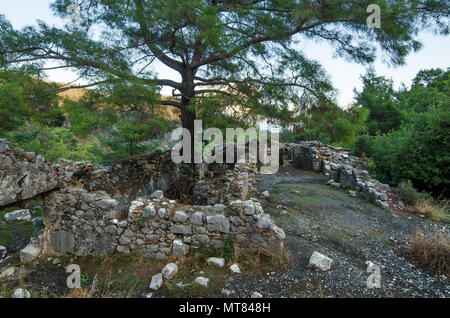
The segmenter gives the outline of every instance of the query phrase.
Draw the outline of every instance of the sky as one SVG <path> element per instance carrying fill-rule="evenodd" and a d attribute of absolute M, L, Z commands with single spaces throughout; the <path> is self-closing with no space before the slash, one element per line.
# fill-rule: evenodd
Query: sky
<path fill-rule="evenodd" d="M 373 64 L 377 74 L 393 79 L 396 89 L 403 83 L 409 86 L 412 80 L 421 69 L 440 68 L 445 68 L 449 67 L 450 38 L 436 35 L 428 32 L 421 32 L 419 38 L 424 45 L 421 51 L 409 55 L 404 66 L 393 68 L 382 62 L 382 56 Z M 307 40 L 297 45 L 308 57 L 319 61 L 323 66 L 329 75 L 335 88 L 339 90 L 338 101 L 340 106 L 344 107 L 353 102 L 354 88 L 361 91 L 362 83 L 359 76 L 366 74 L 367 67 L 353 62 L 347 62 L 341 58 L 333 58 L 333 50 L 328 44 Z M 0 14 L 4 14 L 15 28 L 21 28 L 27 25 L 34 25 L 37 19 L 42 20 L 51 25 L 61 26 L 68 22 L 54 16 L 49 6 L 52 0 L 0 0 Z M 70 82 L 76 79 L 77 75 L 67 71 L 57 70 L 57 71 L 46 72 L 50 80 L 60 82 Z M 176 80 L 180 80 L 179 74 L 159 63 L 153 68 L 161 77 Z M 171 95 L 171 88 L 163 88 L 162 93 L 166 95 Z"/>

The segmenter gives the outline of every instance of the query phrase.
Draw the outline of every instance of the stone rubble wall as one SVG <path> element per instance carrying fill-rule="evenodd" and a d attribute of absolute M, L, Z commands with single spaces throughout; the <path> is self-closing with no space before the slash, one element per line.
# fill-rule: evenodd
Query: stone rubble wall
<path fill-rule="evenodd" d="M 257 199 L 245 201 L 232 201 L 229 205 L 217 204 L 213 206 L 183 205 L 163 197 L 161 191 L 157 191 L 153 195 L 135 200 L 131 203 L 127 215 L 117 219 L 118 202 L 102 191 L 92 192 L 78 188 L 69 188 L 62 191 L 55 192 L 46 198 L 47 213 L 44 218 L 46 228 L 44 236 L 47 243 L 44 248 L 49 253 L 72 253 L 76 255 L 98 255 L 116 252 L 127 254 L 137 254 L 159 259 L 164 259 L 171 255 L 182 255 L 197 247 L 202 243 L 222 248 L 227 235 L 232 236 L 236 243 L 245 246 L 282 248 L 285 236 L 283 231 L 274 224 L 269 215 L 265 214 Z"/>
<path fill-rule="evenodd" d="M 252 180 L 257 171 L 257 167 L 256 164 L 243 163 L 235 163 L 233 170 L 226 172 L 222 176 L 206 178 L 206 177 L 198 181 L 197 182 L 194 188 L 193 198 L 194 202 L 201 204 L 213 205 L 218 203 L 227 204 L 234 200 L 245 200 L 247 199 L 252 188 Z"/>
<path fill-rule="evenodd" d="M 284 144 L 283 147 L 289 154 L 291 162 L 296 168 L 318 172 L 323 174 L 330 178 L 329 184 L 336 187 L 352 190 L 368 199 L 379 206 L 394 211 L 405 211 L 405 206 L 390 186 L 382 183 L 371 177 L 366 169 L 367 163 L 366 159 L 349 155 L 350 150 L 342 148 L 330 146 L 316 141 L 307 141 L 297 144 Z"/>
<path fill-rule="evenodd" d="M 183 205 L 163 197 L 162 193 L 169 192 L 177 180 L 178 168 L 171 160 L 170 151 L 159 151 L 126 159 L 107 167 L 95 167 L 89 162 L 73 162 L 61 160 L 61 164 L 50 164 L 40 156 L 14 149 L 4 140 L 0 140 L 0 205 L 10 204 L 42 194 L 43 200 L 43 221 L 46 229 L 32 244 L 45 252 L 61 254 L 92 255 L 101 255 L 115 252 L 139 254 L 159 258 L 186 253 L 203 243 L 221 248 L 228 234 L 238 243 L 247 246 L 283 248 L 284 232 L 275 225 L 256 199 L 249 199 L 250 178 L 256 171 L 256 165 L 235 163 L 232 169 L 219 178 L 208 178 L 210 165 L 202 164 L 197 167 L 200 172 L 197 190 L 208 181 L 211 186 L 206 192 L 196 191 L 193 200 L 197 205 Z"/>
<path fill-rule="evenodd" d="M 49 163 L 43 157 L 32 152 L 25 152 L 20 148 L 14 149 L 6 139 L 0 139 L 0 207 L 15 203 L 20 201 L 29 199 L 41 194 L 63 187 L 70 180 L 72 176 L 84 163 L 76 163 L 68 167 L 62 165 Z"/>

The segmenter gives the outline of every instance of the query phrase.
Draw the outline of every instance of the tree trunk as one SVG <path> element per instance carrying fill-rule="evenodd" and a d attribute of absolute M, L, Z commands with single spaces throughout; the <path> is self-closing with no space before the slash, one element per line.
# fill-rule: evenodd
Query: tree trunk
<path fill-rule="evenodd" d="M 190 163 L 183 164 L 180 169 L 180 173 L 179 184 L 182 185 L 182 189 L 178 191 L 178 196 L 188 201 L 195 185 L 196 171 L 194 145 L 195 132 L 194 125 L 196 117 L 195 110 L 189 108 L 190 101 L 194 96 L 194 72 L 187 70 L 183 76 L 183 88 L 181 91 L 182 95 L 181 106 L 181 119 L 182 127 L 188 130 L 190 134 L 190 142 L 191 148 L 190 159 Z"/>

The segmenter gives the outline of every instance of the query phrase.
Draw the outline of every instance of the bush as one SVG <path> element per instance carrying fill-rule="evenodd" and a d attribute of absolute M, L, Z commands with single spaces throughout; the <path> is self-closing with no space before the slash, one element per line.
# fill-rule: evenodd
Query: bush
<path fill-rule="evenodd" d="M 438 201 L 440 200 L 435 199 L 429 194 L 425 192 L 420 192 L 415 189 L 410 181 L 400 183 L 396 188 L 396 192 L 403 201 L 408 204 L 414 213 L 419 214 L 431 219 L 436 222 L 448 221 L 450 219 L 448 206 L 448 201 L 444 200 Z"/>
<path fill-rule="evenodd" d="M 408 182 L 401 182 L 396 188 L 396 192 L 401 199 L 407 204 L 410 205 L 414 205 L 417 201 L 421 201 L 427 199 L 426 195 L 422 194 L 415 189 L 410 180 L 406 181 Z"/>
<path fill-rule="evenodd" d="M 370 155 L 376 163 L 376 175 L 380 181 L 394 185 L 410 179 L 416 189 L 430 191 L 437 196 L 449 196 L 448 189 L 450 185 L 450 145 L 450 107 L 431 107 L 426 112 L 412 116 L 411 121 L 402 125 L 400 129 L 387 134 L 374 137 Z"/>

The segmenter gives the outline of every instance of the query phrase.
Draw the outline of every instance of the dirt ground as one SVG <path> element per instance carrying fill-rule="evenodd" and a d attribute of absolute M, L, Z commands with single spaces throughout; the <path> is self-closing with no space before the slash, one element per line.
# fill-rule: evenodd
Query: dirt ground
<path fill-rule="evenodd" d="M 345 190 L 337 189 L 326 185 L 327 179 L 319 174 L 298 170 L 291 167 L 284 167 L 275 175 L 260 175 L 260 182 L 255 186 L 261 191 L 269 191 L 270 197 L 263 202 L 264 209 L 286 233 L 286 246 L 291 265 L 287 271 L 270 273 L 264 276 L 245 276 L 235 277 L 227 281 L 226 288 L 232 291 L 231 297 L 246 297 L 250 291 L 258 291 L 265 297 L 450 297 L 450 285 L 447 277 L 432 274 L 415 266 L 412 260 L 407 258 L 404 252 L 412 234 L 418 229 L 422 229 L 426 233 L 433 233 L 436 229 L 448 235 L 449 227 L 429 220 L 407 214 L 394 214 L 387 210 L 382 209 L 360 198 L 351 197 Z M 330 272 L 321 272 L 308 268 L 309 260 L 315 250 L 333 259 L 334 263 Z M 368 289 L 366 284 L 369 273 L 367 273 L 368 261 L 381 267 L 381 288 Z"/>

